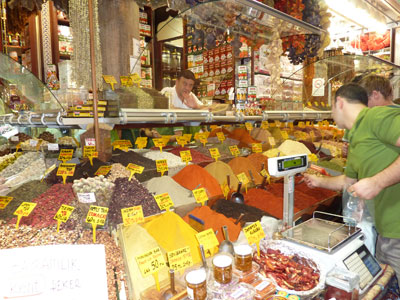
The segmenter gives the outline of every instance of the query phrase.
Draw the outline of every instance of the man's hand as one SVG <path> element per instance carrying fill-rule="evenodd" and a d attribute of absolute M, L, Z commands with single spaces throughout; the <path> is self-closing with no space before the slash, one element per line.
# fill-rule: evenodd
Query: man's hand
<path fill-rule="evenodd" d="M 347 190 L 349 193 L 356 197 L 358 197 L 366 200 L 370 200 L 377 196 L 382 190 L 381 186 L 379 185 L 373 177 L 368 177 L 370 178 L 365 178 L 350 186 Z"/>
<path fill-rule="evenodd" d="M 321 177 L 317 177 L 316 175 L 306 174 L 304 174 L 304 180 L 308 187 L 310 188 L 314 188 L 319 187 L 321 179 Z"/>
<path fill-rule="evenodd" d="M 189 107 L 193 109 L 197 109 L 199 107 L 197 102 L 193 94 L 189 93 L 183 93 L 184 101 L 183 103 L 187 105 Z"/>

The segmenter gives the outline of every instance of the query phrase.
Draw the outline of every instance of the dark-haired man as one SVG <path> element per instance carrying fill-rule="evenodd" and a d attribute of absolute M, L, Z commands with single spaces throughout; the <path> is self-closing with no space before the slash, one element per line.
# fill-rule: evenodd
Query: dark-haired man
<path fill-rule="evenodd" d="M 349 148 L 348 157 L 345 175 L 334 177 L 325 177 L 321 178 L 310 175 L 305 175 L 306 183 L 311 187 L 323 187 L 334 190 L 341 190 L 349 186 L 347 190 L 354 195 L 363 199 L 372 200 L 375 213 L 375 224 L 379 235 L 376 250 L 376 255 L 379 261 L 391 265 L 396 272 L 397 278 L 400 279 L 400 203 L 399 199 L 400 191 L 400 110 L 395 107 L 383 106 L 367 108 L 368 100 L 367 90 L 354 83 L 341 86 L 336 93 L 332 109 L 333 118 L 338 126 L 348 130 Z"/>
<path fill-rule="evenodd" d="M 203 108 L 203 104 L 192 92 L 195 82 L 195 75 L 189 70 L 183 70 L 178 76 L 176 82 L 175 87 L 170 90 L 171 94 L 171 108 L 186 109 L 199 109 Z"/>

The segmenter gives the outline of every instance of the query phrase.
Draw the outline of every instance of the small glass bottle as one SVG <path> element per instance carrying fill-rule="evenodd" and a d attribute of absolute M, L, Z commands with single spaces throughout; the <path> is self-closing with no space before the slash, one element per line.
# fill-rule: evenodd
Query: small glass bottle
<path fill-rule="evenodd" d="M 236 269 L 237 269 L 244 272 L 250 271 L 252 267 L 252 249 L 250 246 L 246 245 L 239 245 L 234 248 L 235 254 L 235 265 Z"/>
<path fill-rule="evenodd" d="M 231 282 L 232 278 L 232 259 L 230 256 L 226 255 L 218 255 L 214 257 L 213 262 L 213 267 L 214 277 L 215 281 L 216 281 L 221 284 L 226 284 Z"/>
<path fill-rule="evenodd" d="M 206 273 L 206 272 L 203 268 L 200 269 L 188 272 L 185 277 L 186 282 L 187 286 L 187 290 L 188 298 L 192 300 L 205 300 L 207 297 Z"/>

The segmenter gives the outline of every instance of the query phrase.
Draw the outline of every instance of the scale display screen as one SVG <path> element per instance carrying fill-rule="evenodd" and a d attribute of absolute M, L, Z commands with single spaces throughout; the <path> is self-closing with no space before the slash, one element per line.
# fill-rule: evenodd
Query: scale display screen
<path fill-rule="evenodd" d="M 303 167 L 307 164 L 306 157 L 302 156 L 297 156 L 299 157 L 280 159 L 282 160 L 278 160 L 278 171 L 284 171 L 299 168 Z"/>
<path fill-rule="evenodd" d="M 293 167 L 297 167 L 302 165 L 302 159 L 300 158 L 298 159 L 291 160 L 285 161 L 283 163 L 283 167 L 286 169 Z"/>
<path fill-rule="evenodd" d="M 371 280 L 381 271 L 381 267 L 373 257 L 365 245 L 363 245 L 359 248 L 345 259 L 344 258 L 343 262 L 349 271 L 356 273 L 360 276 L 360 288 L 362 289 L 369 284 Z"/>

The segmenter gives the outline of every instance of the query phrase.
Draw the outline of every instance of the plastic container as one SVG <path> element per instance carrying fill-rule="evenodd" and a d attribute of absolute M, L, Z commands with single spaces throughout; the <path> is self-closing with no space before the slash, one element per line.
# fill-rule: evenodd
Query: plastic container
<path fill-rule="evenodd" d="M 223 299 L 228 300 L 250 300 L 254 299 L 255 293 L 255 288 L 252 286 L 248 284 L 244 283 L 239 283 L 229 290 L 225 290 L 223 295 Z"/>
<path fill-rule="evenodd" d="M 216 256 L 215 256 L 212 262 L 213 262 L 213 268 L 214 280 L 221 284 L 226 284 L 231 282 L 232 280 L 232 257 L 231 257 L 227 255 L 218 255 Z"/>
<path fill-rule="evenodd" d="M 273 295 L 276 293 L 276 289 L 274 284 L 271 280 L 261 277 L 263 276 L 258 276 L 249 284 L 252 285 L 255 289 L 255 294 L 254 298 L 257 300 L 262 300 L 269 296 Z"/>
<path fill-rule="evenodd" d="M 240 245 L 235 247 L 234 246 L 235 256 L 235 268 L 240 271 L 245 272 L 249 272 L 252 268 L 252 249 L 250 246 L 246 245 Z"/>
<path fill-rule="evenodd" d="M 239 280 L 239 282 L 251 283 L 251 282 L 255 280 L 260 269 L 260 266 L 256 263 L 253 262 L 249 271 L 244 272 L 234 268 L 233 273 Z"/>
<path fill-rule="evenodd" d="M 359 283 L 360 279 L 359 275 L 344 269 L 339 268 L 335 268 L 327 274 L 326 281 L 326 291 L 324 299 L 330 299 L 334 298 L 342 300 L 352 300 L 359 299 L 358 296 Z"/>
<path fill-rule="evenodd" d="M 202 268 L 200 269 L 188 272 L 185 277 L 185 282 L 186 280 L 188 298 L 192 300 L 205 300 L 207 297 L 207 282 L 206 280 L 207 276 L 206 271 Z"/>

